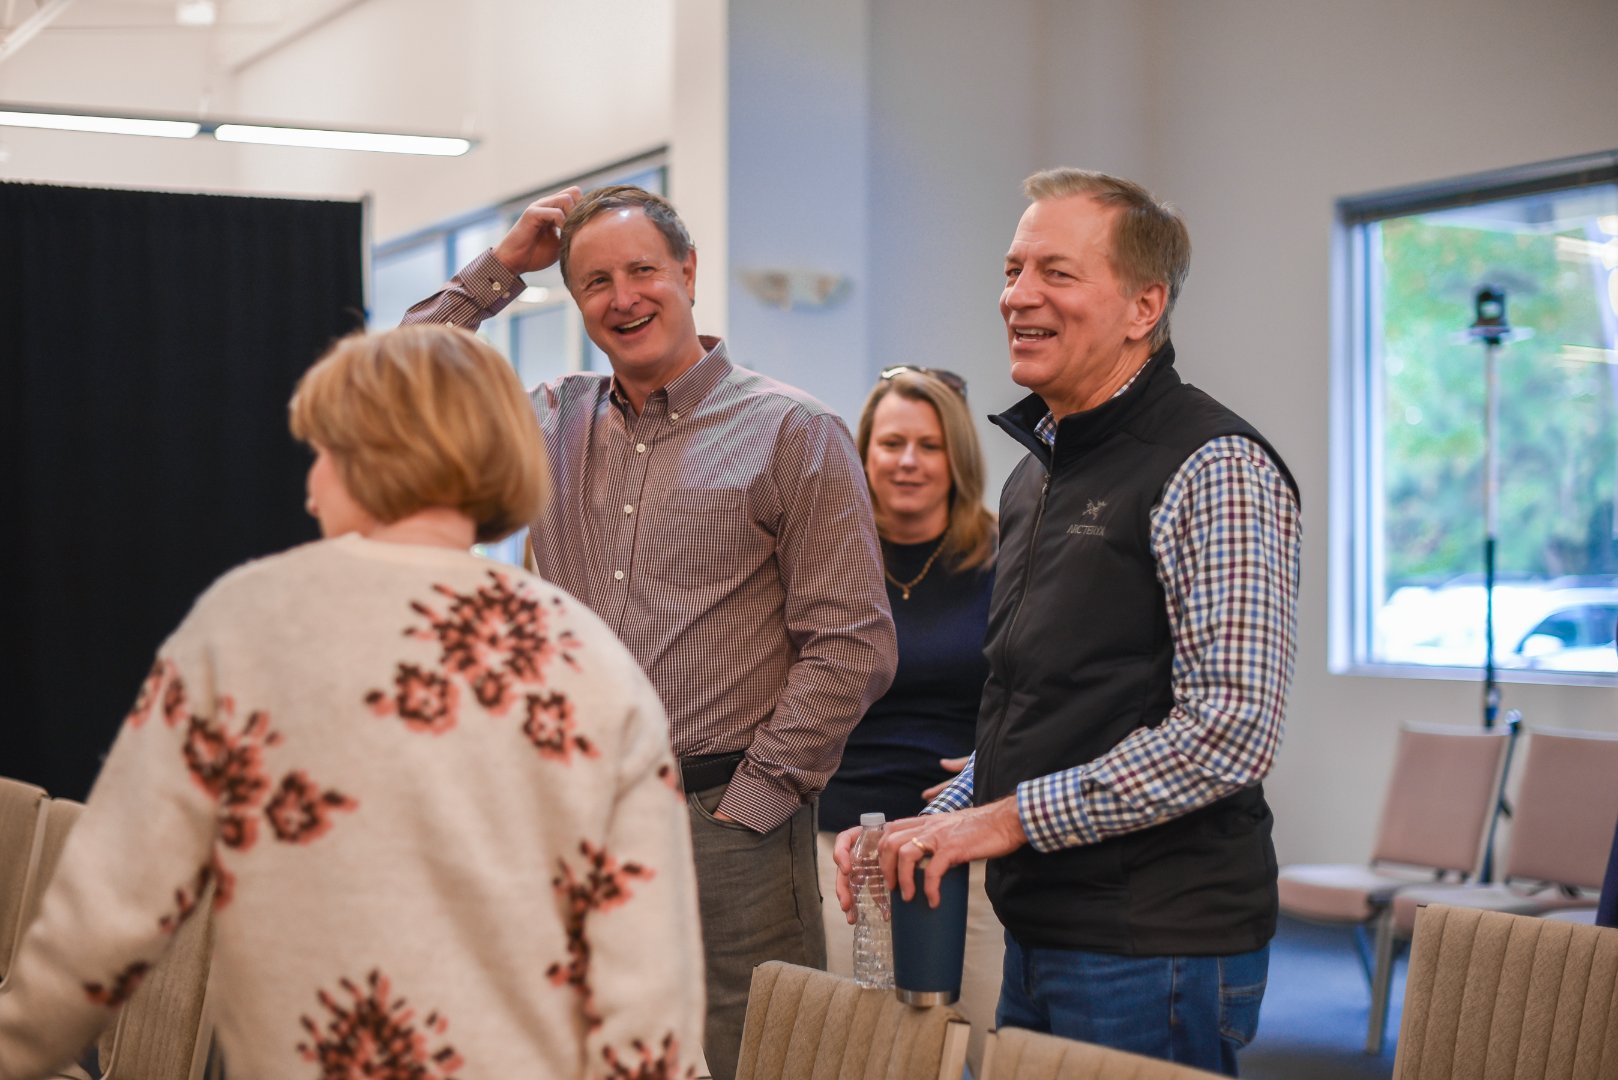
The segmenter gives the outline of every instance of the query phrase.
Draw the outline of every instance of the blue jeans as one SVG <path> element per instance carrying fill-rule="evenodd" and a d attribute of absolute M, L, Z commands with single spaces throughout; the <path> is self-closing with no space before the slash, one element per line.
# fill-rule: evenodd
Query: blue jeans
<path fill-rule="evenodd" d="M 1007 932 L 1003 982 L 997 1013 L 997 1026 L 1026 1028 L 1235 1076 L 1237 1051 L 1249 1043 L 1256 1031 L 1260 1005 L 1266 985 L 1269 947 L 1233 956 L 1135 957 L 1065 949 L 1021 947 Z"/>

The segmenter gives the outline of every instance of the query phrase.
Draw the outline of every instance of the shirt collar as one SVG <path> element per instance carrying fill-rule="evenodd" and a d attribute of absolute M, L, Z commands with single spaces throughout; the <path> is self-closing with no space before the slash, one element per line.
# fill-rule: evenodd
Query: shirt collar
<path fill-rule="evenodd" d="M 1057 429 L 1057 421 L 1052 411 L 1047 410 L 1044 415 L 1036 424 L 1034 430 L 1036 435 L 1049 447 L 1054 448 Z M 1151 362 L 1150 356 L 1108 400 L 1115 399 L 1127 392 Z"/>
<path fill-rule="evenodd" d="M 669 413 L 683 413 L 693 408 L 729 375 L 733 368 L 724 342 L 716 336 L 699 335 L 699 339 L 706 352 L 698 362 L 657 391 L 648 396 L 648 400 L 660 394 L 665 396 Z M 626 410 L 630 404 L 615 374 L 611 381 L 611 394 L 613 401 Z"/>

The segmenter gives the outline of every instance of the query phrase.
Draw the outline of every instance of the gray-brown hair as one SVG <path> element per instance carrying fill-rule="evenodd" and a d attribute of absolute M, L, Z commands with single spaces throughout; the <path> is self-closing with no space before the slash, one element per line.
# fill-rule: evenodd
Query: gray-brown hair
<path fill-rule="evenodd" d="M 1025 179 L 1022 191 L 1031 202 L 1074 196 L 1088 197 L 1106 207 L 1119 209 L 1113 224 L 1111 266 L 1126 287 L 1135 290 L 1157 283 L 1164 284 L 1167 294 L 1164 309 L 1148 341 L 1154 352 L 1170 339 L 1170 316 L 1190 267 L 1191 241 L 1182 215 L 1170 204 L 1157 200 L 1148 190 L 1133 181 L 1090 170 L 1062 167 L 1039 172 Z"/>
<path fill-rule="evenodd" d="M 617 209 L 640 209 L 664 237 L 671 257 L 677 262 L 682 262 L 693 248 L 687 229 L 672 205 L 663 197 L 634 185 L 614 185 L 593 190 L 577 203 L 565 219 L 560 231 L 559 264 L 564 283 L 570 287 L 569 266 L 572 242 L 579 229 L 601 214 Z"/>

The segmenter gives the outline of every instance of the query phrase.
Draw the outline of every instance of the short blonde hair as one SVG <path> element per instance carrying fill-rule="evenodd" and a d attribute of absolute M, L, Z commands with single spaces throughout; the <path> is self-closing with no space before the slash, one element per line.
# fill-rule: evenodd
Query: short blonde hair
<path fill-rule="evenodd" d="M 1106 207 L 1118 209 L 1111 238 L 1111 266 L 1128 290 L 1140 290 L 1152 284 L 1164 284 L 1166 291 L 1165 306 L 1148 342 L 1154 352 L 1170 340 L 1170 317 L 1189 271 L 1192 244 L 1183 218 L 1174 206 L 1156 199 L 1148 190 L 1133 181 L 1093 171 L 1064 167 L 1037 172 L 1023 182 L 1024 195 L 1032 202 L 1072 196 L 1088 197 Z"/>
<path fill-rule="evenodd" d="M 291 430 L 296 439 L 326 449 L 354 501 L 384 525 L 431 507 L 452 507 L 473 519 L 479 543 L 501 539 L 536 517 L 550 495 L 550 484 L 543 442 L 533 408 L 510 364 L 489 345 L 463 329 L 439 325 L 419 325 L 343 338 L 303 375 L 289 404 Z"/>
<path fill-rule="evenodd" d="M 963 394 L 933 376 L 907 368 L 879 381 L 867 398 L 858 421 L 856 438 L 862 464 L 867 461 L 877 406 L 890 393 L 932 405 L 939 418 L 952 481 L 948 506 L 948 520 L 941 552 L 947 564 L 957 569 L 968 569 L 988 563 L 995 555 L 996 523 L 994 515 L 983 505 L 986 471 L 981 446 Z M 872 501 L 880 527 L 883 511 L 872 492 Z"/>

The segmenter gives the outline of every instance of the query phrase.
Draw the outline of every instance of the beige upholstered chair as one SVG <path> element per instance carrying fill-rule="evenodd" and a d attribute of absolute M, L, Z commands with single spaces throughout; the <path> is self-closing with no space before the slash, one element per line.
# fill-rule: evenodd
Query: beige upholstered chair
<path fill-rule="evenodd" d="M 0 778 L 0 986 L 4 985 L 16 949 L 26 925 L 25 906 L 36 862 L 36 839 L 40 825 L 40 815 L 46 799 L 46 792 L 37 786 L 6 778 Z"/>
<path fill-rule="evenodd" d="M 1433 905 L 1419 910 L 1406 985 L 1402 1024 L 1394 1068 L 1394 1080 L 1610 1080 L 1618 1075 L 1618 930 L 1488 911 Z"/>
<path fill-rule="evenodd" d="M 84 808 L 83 804 L 74 800 L 62 798 L 48 798 L 44 804 L 37 846 L 35 874 L 23 902 L 23 925 L 24 931 L 39 913 L 44 893 L 58 864 L 69 833 Z"/>
<path fill-rule="evenodd" d="M 968 1027 L 954 1011 L 944 1007 L 914 1008 L 901 1003 L 891 991 L 865 990 L 847 978 L 774 960 L 756 967 L 751 983 L 737 1073 L 738 1080 L 960 1080 L 964 1066 Z"/>
<path fill-rule="evenodd" d="M 192 916 L 179 927 L 161 961 L 153 967 L 129 1001 L 120 1009 L 114 1025 L 99 1041 L 99 1058 L 103 1080 L 202 1080 L 209 1061 L 212 1023 L 206 1002 L 213 934 L 211 911 L 213 892 L 210 883 Z"/>
<path fill-rule="evenodd" d="M 205 1004 L 212 940 L 210 887 L 194 915 L 179 928 L 163 958 L 150 971 L 98 1043 L 98 1057 L 104 1080 L 199 1080 L 208 1061 L 212 1027 Z M 44 889 L 54 872 L 70 832 L 83 809 L 82 803 L 66 799 L 47 799 L 41 830 L 35 885 L 24 905 L 28 922 L 37 914 Z M 64 1076 L 83 1075 L 68 1071 Z"/>
<path fill-rule="evenodd" d="M 1002 1028 L 989 1035 L 982 1080 L 1198 1080 L 1218 1075 L 1201 1070 L 1078 1041 L 1016 1028 Z"/>
<path fill-rule="evenodd" d="M 1365 1051 L 1381 1053 L 1393 966 L 1394 938 L 1388 912 L 1394 896 L 1404 890 L 1450 873 L 1464 879 L 1475 871 L 1500 792 L 1514 728 L 1476 729 L 1406 725 L 1399 733 L 1393 771 L 1386 790 L 1370 864 L 1289 865 L 1280 870 L 1278 886 L 1281 912 L 1312 922 L 1354 926 L 1361 931 L 1375 923 L 1375 949 L 1365 965 L 1372 992 Z"/>
<path fill-rule="evenodd" d="M 1537 730 L 1530 732 L 1499 884 L 1424 885 L 1403 891 L 1394 899 L 1392 923 L 1395 933 L 1408 938 L 1413 929 L 1419 904 L 1438 903 L 1533 915 L 1568 909 L 1595 908 L 1610 853 L 1614 824 L 1618 819 L 1618 736 L 1602 733 Z"/>

